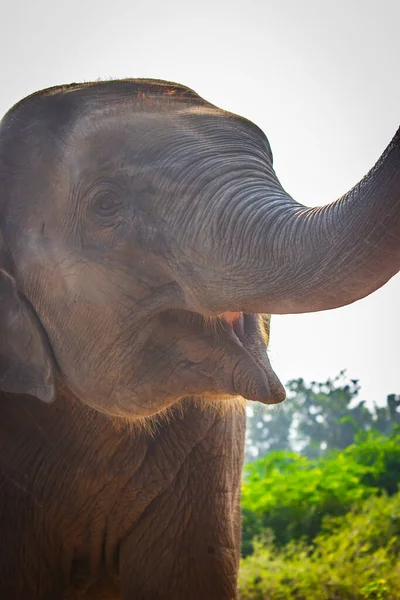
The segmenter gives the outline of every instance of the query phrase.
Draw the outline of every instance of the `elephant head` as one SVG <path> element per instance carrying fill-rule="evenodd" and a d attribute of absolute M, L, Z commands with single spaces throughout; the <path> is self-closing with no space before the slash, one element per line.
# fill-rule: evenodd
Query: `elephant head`
<path fill-rule="evenodd" d="M 400 130 L 370 173 L 344 197 L 328 206 L 310 209 L 300 205 L 283 190 L 274 171 L 270 146 L 263 132 L 251 122 L 213 106 L 184 86 L 153 80 L 127 80 L 56 87 L 31 95 L 9 110 L 0 127 L 0 389 L 33 395 L 47 401 L 52 400 L 56 380 L 67 386 L 82 402 L 107 413 L 132 418 L 153 415 L 185 397 L 216 398 L 235 396 L 271 403 L 282 401 L 285 392 L 271 368 L 266 353 L 270 313 L 297 313 L 330 309 L 356 301 L 380 287 L 400 269 Z"/>

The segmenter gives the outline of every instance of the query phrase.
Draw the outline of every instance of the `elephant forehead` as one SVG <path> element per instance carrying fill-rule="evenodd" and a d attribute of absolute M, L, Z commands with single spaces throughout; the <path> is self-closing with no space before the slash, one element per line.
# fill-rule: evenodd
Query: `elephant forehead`
<path fill-rule="evenodd" d="M 157 156 L 157 160 L 170 158 L 169 164 L 183 161 L 182 153 L 174 158 L 172 144 L 184 148 L 191 157 L 200 151 L 201 146 L 216 154 L 226 147 L 239 154 L 248 147 L 252 153 L 257 148 L 272 158 L 268 142 L 262 131 L 248 120 L 215 107 L 184 86 L 161 81 L 124 80 L 120 81 L 62 86 L 38 92 L 21 101 L 7 113 L 2 122 L 1 132 L 7 149 L 7 164 L 15 163 L 18 173 L 30 171 L 26 166 L 40 172 L 42 181 L 52 174 L 46 172 L 45 165 L 62 162 L 62 158 L 75 156 L 81 147 L 96 155 L 101 163 L 107 156 L 118 157 L 118 148 L 130 157 L 136 152 L 139 161 L 145 162 Z"/>
<path fill-rule="evenodd" d="M 66 163 L 80 167 L 77 172 L 91 167 L 103 169 L 110 162 L 114 168 L 122 168 L 137 163 L 143 170 L 148 166 L 177 168 L 189 161 L 200 159 L 202 154 L 215 159 L 220 154 L 227 151 L 239 158 L 244 155 L 261 154 L 270 158 L 269 144 L 265 136 L 257 126 L 243 118 L 224 111 L 204 101 L 199 97 L 189 97 L 170 86 L 162 86 L 162 93 L 147 93 L 152 86 L 144 88 L 146 93 L 139 93 L 134 84 L 123 82 L 121 84 L 77 87 L 67 91 L 62 88 L 52 92 L 45 91 L 23 101 L 8 113 L 5 119 L 8 154 L 8 162 L 15 165 L 20 179 L 22 164 L 24 178 L 40 173 L 41 184 L 54 177 L 55 167 L 65 169 Z"/>
<path fill-rule="evenodd" d="M 234 148 L 241 153 L 248 148 L 254 150 L 255 146 L 260 146 L 260 137 L 254 135 L 254 131 L 241 118 L 225 114 L 221 111 L 204 108 L 188 109 L 186 108 L 176 112 L 154 112 L 138 111 L 136 106 L 125 106 L 121 109 L 117 106 L 96 108 L 81 115 L 75 122 L 69 133 L 69 142 L 67 148 L 73 156 L 79 148 L 95 156 L 99 161 L 115 156 L 115 152 L 131 157 L 132 153 L 145 160 L 147 156 L 161 158 L 165 151 L 178 153 L 170 157 L 175 160 L 182 160 L 182 155 L 178 154 L 181 147 L 191 152 L 212 151 L 217 152 L 225 148 L 230 150 Z"/>

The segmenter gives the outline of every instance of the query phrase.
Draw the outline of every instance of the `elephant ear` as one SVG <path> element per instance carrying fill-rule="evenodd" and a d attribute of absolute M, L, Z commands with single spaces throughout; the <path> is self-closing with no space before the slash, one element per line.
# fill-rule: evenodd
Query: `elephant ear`
<path fill-rule="evenodd" d="M 51 402 L 54 398 L 54 384 L 53 361 L 48 344 L 41 330 L 41 325 L 27 301 L 20 297 L 17 290 L 15 280 L 0 267 L 0 387 L 1 391 L 35 396 L 45 402 Z"/>

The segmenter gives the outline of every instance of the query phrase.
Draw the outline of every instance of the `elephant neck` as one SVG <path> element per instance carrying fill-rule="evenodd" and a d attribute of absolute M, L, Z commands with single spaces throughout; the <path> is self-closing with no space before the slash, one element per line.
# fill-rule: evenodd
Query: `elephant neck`
<path fill-rule="evenodd" d="M 122 480 L 128 480 L 156 456 L 170 473 L 181 466 L 194 447 L 208 439 L 206 451 L 213 453 L 213 430 L 220 441 L 227 432 L 227 422 L 231 430 L 237 422 L 238 447 L 243 455 L 245 420 L 244 410 L 235 405 L 222 411 L 217 408 L 206 408 L 201 402 L 188 400 L 169 412 L 166 417 L 160 417 L 149 422 L 136 423 L 117 417 L 105 415 L 85 405 L 63 386 L 57 386 L 56 397 L 53 403 L 46 404 L 35 398 L 29 396 L 0 392 L 0 401 L 2 408 L 2 418 L 0 424 L 0 468 L 9 471 L 10 476 L 20 477 L 19 465 L 24 464 L 27 468 L 23 471 L 32 474 L 32 490 L 44 478 L 47 482 L 62 472 L 66 486 L 81 473 L 88 483 L 114 479 L 117 472 Z M 38 470 L 42 474 L 38 480 Z"/>

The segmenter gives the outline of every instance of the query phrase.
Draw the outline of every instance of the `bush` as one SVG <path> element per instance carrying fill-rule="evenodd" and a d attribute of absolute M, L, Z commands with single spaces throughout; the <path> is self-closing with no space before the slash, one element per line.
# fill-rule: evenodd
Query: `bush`
<path fill-rule="evenodd" d="M 389 498 L 384 494 L 380 497 L 371 497 L 343 516 L 324 518 L 322 529 L 311 546 L 304 541 L 291 542 L 283 547 L 277 546 L 271 533 L 264 534 L 263 539 L 255 542 L 253 555 L 242 560 L 239 580 L 240 600 L 394 600 L 400 597 L 400 493 Z"/>
<path fill-rule="evenodd" d="M 259 535 L 265 529 L 272 529 L 277 546 L 286 544 L 291 540 L 298 540 L 304 537 L 309 544 L 320 531 L 324 517 L 344 515 L 354 505 L 381 491 L 391 494 L 397 491 L 400 478 L 400 435 L 397 429 L 391 437 L 382 436 L 374 432 L 358 436 L 357 443 L 344 450 L 332 453 L 326 458 L 311 460 L 298 454 L 287 451 L 273 451 L 266 457 L 246 465 L 242 490 L 243 524 L 243 542 L 242 551 L 245 556 L 252 552 L 254 535 Z"/>
<path fill-rule="evenodd" d="M 369 432 L 360 431 L 356 437 L 356 443 L 348 447 L 344 452 L 347 457 L 362 465 L 370 467 L 363 477 L 361 482 L 368 486 L 372 486 L 385 491 L 389 494 L 393 494 L 397 492 L 400 479 L 400 427 L 396 426 L 392 434 L 387 437 L 382 435 L 375 431 Z"/>

